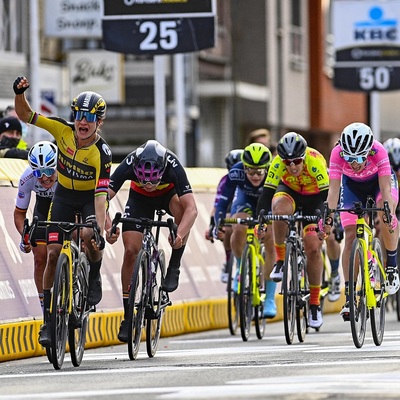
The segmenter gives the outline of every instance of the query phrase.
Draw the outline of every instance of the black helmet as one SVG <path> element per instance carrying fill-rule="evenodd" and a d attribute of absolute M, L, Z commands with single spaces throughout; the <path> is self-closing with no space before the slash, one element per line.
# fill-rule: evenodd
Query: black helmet
<path fill-rule="evenodd" d="M 277 152 L 279 156 L 283 159 L 292 159 L 305 157 L 304 156 L 306 152 L 307 144 L 306 140 L 299 134 L 295 132 L 288 132 L 281 138 L 277 146 Z"/>
<path fill-rule="evenodd" d="M 145 143 L 136 149 L 136 156 L 133 164 L 134 172 L 141 183 L 151 182 L 152 183 L 158 183 L 161 179 L 167 165 L 167 149 L 155 140 L 149 140 Z"/>
<path fill-rule="evenodd" d="M 241 159 L 245 167 L 254 168 L 265 168 L 269 165 L 272 160 L 272 155 L 269 149 L 264 145 L 260 143 L 254 143 L 247 146 L 244 150 L 243 154 L 241 155 Z"/>
<path fill-rule="evenodd" d="M 88 112 L 92 114 L 96 114 L 98 118 L 104 119 L 106 115 L 106 103 L 104 99 L 97 93 L 89 91 L 80 93 L 76 98 L 74 98 L 71 104 L 71 109 L 74 113 L 78 111 Z"/>
<path fill-rule="evenodd" d="M 225 161 L 227 169 L 230 170 L 233 166 L 235 164 L 240 161 L 241 161 L 241 155 L 243 154 L 244 150 L 242 149 L 233 149 L 235 150 L 231 150 L 225 157 Z"/>

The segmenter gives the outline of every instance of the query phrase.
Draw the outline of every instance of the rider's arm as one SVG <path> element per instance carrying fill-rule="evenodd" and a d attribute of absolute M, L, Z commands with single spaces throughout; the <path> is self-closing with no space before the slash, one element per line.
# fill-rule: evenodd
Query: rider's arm
<path fill-rule="evenodd" d="M 388 202 L 390 210 L 392 215 L 395 215 L 395 211 L 396 209 L 397 203 L 395 203 L 391 194 L 391 176 L 389 175 L 385 175 L 383 176 L 379 176 L 378 181 L 379 182 L 379 186 L 382 196 L 382 200 Z"/>
<path fill-rule="evenodd" d="M 179 200 L 183 208 L 183 213 L 182 218 L 178 225 L 177 234 L 181 239 L 185 238 L 189 233 L 194 223 L 197 216 L 197 209 L 195 199 L 193 193 L 188 193 L 181 196 Z"/>
<path fill-rule="evenodd" d="M 330 184 L 328 192 L 327 200 L 329 209 L 335 209 L 337 206 L 340 192 L 340 188 L 341 180 L 339 179 L 334 179 L 330 178 Z"/>
<path fill-rule="evenodd" d="M 264 209 L 266 214 L 271 211 L 271 207 L 272 199 L 274 195 L 275 191 L 273 188 L 264 186 L 263 190 L 258 200 L 257 205 L 256 214 L 259 215 L 261 210 Z"/>
<path fill-rule="evenodd" d="M 16 94 L 15 97 L 15 110 L 20 120 L 27 123 L 30 122 L 30 119 L 33 112 L 26 98 L 24 93 L 20 94 Z M 21 79 L 17 86 L 19 88 L 23 88 L 23 87 L 27 88 L 29 87 L 29 83 L 27 79 L 23 78 L 24 79 Z"/>
<path fill-rule="evenodd" d="M 24 226 L 24 222 L 27 214 L 27 210 L 23 210 L 16 208 L 14 210 L 14 223 L 17 230 L 20 235 L 22 234 Z"/>

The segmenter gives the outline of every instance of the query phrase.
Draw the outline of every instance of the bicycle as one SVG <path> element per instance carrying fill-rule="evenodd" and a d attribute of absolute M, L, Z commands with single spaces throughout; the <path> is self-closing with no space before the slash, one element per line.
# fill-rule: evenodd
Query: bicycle
<path fill-rule="evenodd" d="M 148 357 L 154 357 L 157 351 L 161 330 L 163 317 L 166 307 L 172 304 L 169 298 L 168 293 L 162 290 L 162 286 L 165 276 L 165 255 L 163 250 L 159 248 L 159 239 L 161 227 L 167 227 L 173 242 L 176 236 L 177 227 L 172 218 L 168 218 L 167 221 L 162 221 L 162 216 L 167 213 L 163 210 L 156 210 L 157 220 L 148 219 L 143 217 L 139 218 L 122 217 L 122 213 L 116 213 L 112 225 L 111 232 L 115 233 L 117 225 L 121 222 L 133 223 L 144 227 L 142 246 L 135 261 L 131 282 L 129 294 L 127 322 L 130 328 L 128 331 L 128 352 L 130 360 L 135 360 L 139 350 L 143 328 L 146 327 L 146 346 Z M 155 236 L 152 231 L 152 227 L 156 227 Z"/>
<path fill-rule="evenodd" d="M 388 223 L 392 220 L 387 201 L 382 208 L 377 208 L 373 198 L 368 197 L 365 208 L 361 202 L 354 202 L 353 208 L 338 208 L 329 211 L 327 204 L 324 205 L 323 222 L 331 212 L 348 212 L 357 215 L 356 226 L 356 237 L 353 242 L 350 256 L 348 292 L 351 330 L 354 344 L 358 348 L 362 347 L 365 339 L 366 329 L 366 321 L 370 316 L 373 341 L 378 346 L 382 343 L 385 324 L 385 306 L 388 296 L 385 290 L 386 273 L 383 264 L 383 255 L 380 240 L 373 235 L 375 221 L 374 214 L 378 211 L 384 212 L 383 220 Z"/>
<path fill-rule="evenodd" d="M 84 353 L 89 314 L 94 311 L 96 307 L 87 305 L 89 268 L 89 263 L 82 247 L 81 228 L 93 228 L 96 243 L 100 244 L 100 234 L 96 220 L 89 223 L 81 223 L 81 215 L 77 214 L 78 222 L 38 221 L 37 217 L 33 218 L 32 225 L 28 228 L 30 241 L 37 227 L 55 226 L 63 232 L 63 245 L 56 266 L 50 310 L 51 322 L 51 347 L 46 349 L 46 354 L 56 370 L 61 369 L 65 356 L 67 337 L 72 364 L 76 367 L 80 366 Z M 76 231 L 76 238 L 71 237 Z M 36 245 L 33 238 L 32 246 Z"/>
<path fill-rule="evenodd" d="M 246 244 L 242 253 L 239 271 L 239 279 L 236 293 L 232 285 L 234 280 L 232 270 L 228 282 L 228 316 L 237 327 L 238 314 L 240 318 L 240 324 L 241 336 L 243 341 L 248 341 L 250 333 L 250 328 L 253 317 L 253 315 L 257 338 L 262 340 L 265 330 L 266 321 L 263 316 L 265 296 L 262 289 L 263 283 L 262 267 L 264 264 L 264 246 L 259 240 L 255 232 L 255 228 L 259 223 L 259 221 L 250 217 L 245 218 L 220 218 L 219 227 L 235 224 L 247 225 L 246 236 Z"/>
<path fill-rule="evenodd" d="M 281 295 L 283 295 L 284 327 L 286 343 L 293 344 L 295 325 L 299 342 L 304 342 L 306 333 L 308 328 L 308 316 L 310 292 L 306 268 L 307 262 L 302 235 L 302 231 L 301 222 L 317 223 L 320 218 L 318 215 L 307 216 L 303 215 L 301 209 L 291 215 L 263 215 L 260 221 L 265 223 L 271 221 L 285 221 L 288 226 L 288 230 L 286 238 L 286 249 L 281 290 Z"/>
<path fill-rule="evenodd" d="M 226 265 L 225 269 L 228 274 L 227 283 L 227 304 L 228 322 L 229 330 L 232 335 L 236 335 L 239 324 L 239 311 L 238 298 L 237 293 L 233 290 L 233 286 L 234 274 L 236 270 L 234 267 L 235 262 L 235 258 L 232 251 Z M 214 243 L 213 230 L 214 232 L 215 224 L 210 225 L 208 234 L 210 238 L 211 243 Z"/>

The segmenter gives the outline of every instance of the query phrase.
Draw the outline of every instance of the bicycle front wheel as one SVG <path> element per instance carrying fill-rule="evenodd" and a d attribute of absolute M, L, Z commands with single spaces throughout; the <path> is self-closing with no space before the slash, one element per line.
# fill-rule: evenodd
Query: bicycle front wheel
<path fill-rule="evenodd" d="M 229 329 L 232 336 L 236 334 L 239 322 L 239 299 L 237 294 L 234 290 L 234 281 L 236 274 L 236 269 L 234 266 L 235 262 L 234 256 L 232 252 L 228 265 L 228 271 L 227 294 L 228 299 L 227 306 L 228 317 Z"/>
<path fill-rule="evenodd" d="M 165 275 L 165 254 L 163 250 L 159 250 L 157 262 L 155 270 L 155 274 L 153 277 L 151 292 L 151 308 L 148 309 L 148 314 L 146 317 L 146 343 L 147 353 L 149 357 L 153 357 L 156 353 L 158 346 L 162 326 L 162 322 L 165 309 L 163 302 L 164 293 L 161 288 Z"/>
<path fill-rule="evenodd" d="M 262 339 L 264 335 L 265 331 L 266 324 L 266 320 L 264 317 L 264 301 L 261 297 L 260 282 L 263 277 L 262 270 L 262 266 L 260 266 L 257 276 L 257 281 L 256 290 L 258 294 L 258 298 L 260 299 L 260 302 L 254 306 L 254 321 L 257 339 Z M 266 259 L 265 258 L 265 249 L 263 243 L 260 246 L 260 252 L 262 255 L 262 260 Z M 260 264 L 262 262 L 259 260 Z"/>
<path fill-rule="evenodd" d="M 308 326 L 308 317 L 310 293 L 308 278 L 307 273 L 305 266 L 305 260 L 303 256 L 301 256 L 302 260 L 302 269 L 299 270 L 300 266 L 297 266 L 298 276 L 297 284 L 298 290 L 296 309 L 296 323 L 298 340 L 301 342 L 304 342 Z M 300 257 L 296 258 L 297 261 Z"/>
<path fill-rule="evenodd" d="M 70 353 L 72 364 L 76 367 L 80 366 L 83 357 L 86 340 L 86 334 L 88 326 L 87 298 L 88 292 L 88 286 L 89 264 L 85 254 L 81 252 L 79 260 L 76 264 L 74 272 L 73 293 L 73 311 L 69 321 L 69 331 L 68 338 Z"/>
<path fill-rule="evenodd" d="M 296 252 L 292 242 L 286 242 L 286 249 L 285 262 L 284 266 L 282 283 L 283 299 L 283 314 L 285 338 L 288 345 L 293 343 L 296 318 L 296 307 L 297 285 L 298 280 L 297 275 L 297 265 Z"/>
<path fill-rule="evenodd" d="M 252 318 L 253 307 L 252 306 L 252 295 L 251 291 L 252 281 L 252 276 L 251 271 L 253 259 L 251 250 L 249 246 L 250 245 L 246 245 L 242 255 L 241 263 L 240 286 L 239 294 L 240 314 L 240 325 L 242 340 L 247 341 L 249 337 Z"/>
<path fill-rule="evenodd" d="M 69 260 L 66 254 L 61 253 L 57 262 L 53 288 L 53 292 L 51 314 L 51 357 L 53 365 L 56 370 L 61 369 L 64 360 L 68 330 L 68 321 L 69 283 Z"/>
<path fill-rule="evenodd" d="M 384 289 L 384 283 L 385 279 L 378 265 L 375 272 L 374 270 L 374 292 L 377 304 L 376 306 L 370 310 L 371 324 L 371 328 L 373 340 L 376 346 L 378 346 L 382 343 L 383 339 L 384 332 L 385 326 L 385 321 L 386 305 L 387 297 L 384 297 L 385 290 Z M 381 265 L 383 265 L 383 254 L 381 244 L 379 238 L 373 238 L 373 248 L 378 258 Z"/>
<path fill-rule="evenodd" d="M 352 246 L 349 269 L 349 299 L 350 321 L 352 335 L 354 344 L 358 348 L 362 347 L 365 339 L 367 314 L 366 297 L 364 270 L 364 263 L 368 261 L 364 260 L 363 249 L 359 240 L 360 239 L 355 239 Z"/>
<path fill-rule="evenodd" d="M 135 262 L 131 283 L 129 297 L 129 303 L 127 321 L 129 329 L 128 330 L 128 350 L 129 358 L 132 360 L 136 359 L 139 349 L 144 321 L 145 309 L 146 302 L 145 299 L 146 294 L 147 270 L 149 261 L 146 253 L 144 250 L 140 250 Z"/>

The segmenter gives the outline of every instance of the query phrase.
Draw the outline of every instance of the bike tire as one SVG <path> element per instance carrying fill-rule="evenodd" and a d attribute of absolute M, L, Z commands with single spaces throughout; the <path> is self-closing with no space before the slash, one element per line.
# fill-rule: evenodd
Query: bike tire
<path fill-rule="evenodd" d="M 239 322 L 239 301 L 237 293 L 233 290 L 233 286 L 236 273 L 236 268 L 234 268 L 234 256 L 232 252 L 228 264 L 228 271 L 227 294 L 227 306 L 228 318 L 229 330 L 232 335 L 236 335 Z"/>
<path fill-rule="evenodd" d="M 69 280 L 69 260 L 66 254 L 62 253 L 59 257 L 57 262 L 53 288 L 51 316 L 51 346 L 52 352 L 51 356 L 53 365 L 56 370 L 58 370 L 62 367 L 65 355 L 68 330 L 68 324 Z"/>
<path fill-rule="evenodd" d="M 386 305 L 387 297 L 383 297 L 384 291 L 385 284 L 384 286 L 385 279 L 379 267 L 378 266 L 374 275 L 375 281 L 374 286 L 374 290 L 375 296 L 377 300 L 377 307 L 371 309 L 370 312 L 371 324 L 371 328 L 373 340 L 376 346 L 380 346 L 383 340 L 385 327 Z M 380 240 L 374 237 L 372 246 L 378 258 L 382 266 L 383 264 L 383 253 Z"/>
<path fill-rule="evenodd" d="M 298 292 L 296 308 L 296 325 L 297 335 L 299 342 L 304 343 L 308 327 L 308 317 L 309 305 L 310 291 L 307 273 L 305 266 L 306 259 L 303 259 L 303 267 L 301 270 L 297 269 L 299 279 L 297 281 Z"/>
<path fill-rule="evenodd" d="M 283 273 L 282 287 L 283 297 L 283 314 L 284 328 L 286 343 L 289 345 L 293 343 L 294 334 L 296 319 L 296 299 L 297 283 L 298 279 L 297 274 L 297 262 L 295 249 L 292 242 L 287 242 L 286 247 L 285 261 Z"/>
<path fill-rule="evenodd" d="M 247 243 L 242 254 L 241 263 L 241 270 L 239 288 L 240 320 L 240 324 L 241 336 L 243 341 L 248 341 L 249 338 L 252 320 L 252 315 L 253 311 L 251 287 L 252 283 L 251 267 L 252 263 L 252 253 L 250 248 Z"/>
<path fill-rule="evenodd" d="M 71 326 L 71 318 L 70 321 L 70 326 L 68 336 L 68 340 L 72 364 L 76 367 L 80 366 L 84 352 L 86 340 L 86 335 L 88 327 L 88 320 L 89 316 L 87 310 L 88 283 L 89 267 L 89 263 L 85 254 L 81 252 L 78 263 L 77 261 L 74 272 L 73 295 L 73 319 L 76 326 Z"/>
<path fill-rule="evenodd" d="M 357 348 L 362 348 L 365 339 L 366 329 L 367 312 L 364 269 L 364 258 L 363 249 L 359 239 L 356 238 L 353 242 L 351 252 L 349 270 L 349 299 L 350 321 L 352 336 L 354 344 Z"/>
<path fill-rule="evenodd" d="M 260 280 L 263 279 L 262 269 L 262 265 L 260 264 L 264 262 L 259 259 L 260 265 L 257 276 L 257 283 L 256 290 L 260 299 L 260 303 L 254 306 L 254 322 L 256 334 L 257 338 L 261 340 L 264 336 L 266 324 L 266 318 L 264 318 L 264 302 L 261 298 L 260 284 L 261 286 Z M 265 258 L 265 249 L 263 243 L 260 246 L 260 252 L 262 255 L 262 260 L 266 259 Z"/>
<path fill-rule="evenodd" d="M 164 293 L 161 288 L 165 277 L 165 255 L 164 251 L 160 249 L 158 255 L 154 278 L 152 284 L 151 294 L 152 298 L 151 301 L 152 309 L 150 315 L 146 319 L 146 346 L 148 357 L 154 357 L 157 351 L 160 335 L 161 333 L 163 317 L 166 309 L 161 307 L 163 301 Z"/>
<path fill-rule="evenodd" d="M 147 271 L 149 261 L 146 253 L 144 250 L 140 250 L 135 262 L 131 283 L 129 297 L 129 301 L 127 321 L 129 327 L 128 332 L 128 352 L 130 360 L 135 360 L 139 350 L 142 333 L 142 329 L 144 325 L 145 307 L 146 303 L 145 299 L 146 293 Z"/>

